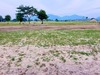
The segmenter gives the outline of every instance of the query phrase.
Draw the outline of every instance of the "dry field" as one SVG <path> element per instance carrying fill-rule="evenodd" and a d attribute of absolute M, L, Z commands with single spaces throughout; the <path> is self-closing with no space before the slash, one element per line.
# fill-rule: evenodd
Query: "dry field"
<path fill-rule="evenodd" d="M 75 30 L 80 29 L 78 30 L 85 29 L 100 29 L 100 25 L 96 24 L 97 25 L 64 25 L 58 26 L 60 25 L 56 26 L 58 25 L 32 25 L 18 26 L 2 26 L 0 27 L 0 31 L 11 31 L 24 30 L 71 30 L 75 29 L 73 30 L 77 29 Z"/>
<path fill-rule="evenodd" d="M 73 46 L 62 46 L 44 47 L 36 47 L 32 45 L 22 46 L 7 46 L 4 45 L 0 46 L 0 75 L 100 75 L 100 53 L 97 51 L 100 51 L 100 46 L 96 45 L 96 46 L 83 45 Z M 97 48 L 96 52 L 95 49 L 95 48 Z"/>
<path fill-rule="evenodd" d="M 55 25 L 29 25 L 25 26 L 1 26 L 0 29 L 0 75 L 100 75 L 100 34 L 99 36 L 100 30 L 100 25 L 63 25 L 59 26 Z"/>

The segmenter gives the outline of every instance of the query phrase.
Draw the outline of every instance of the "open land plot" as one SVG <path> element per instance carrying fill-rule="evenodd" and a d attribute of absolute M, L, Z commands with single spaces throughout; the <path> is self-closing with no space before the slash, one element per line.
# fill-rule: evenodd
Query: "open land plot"
<path fill-rule="evenodd" d="M 44 25 L 59 25 L 57 26 L 61 25 L 59 26 L 66 25 L 94 25 L 98 24 L 98 22 L 94 22 L 86 21 L 68 21 L 64 22 L 58 21 L 60 22 L 52 21 L 44 21 Z M 22 25 L 26 26 L 24 25 L 29 25 L 29 22 L 22 22 L 20 25 L 20 22 L 0 22 L 0 26 L 24 26 Z M 32 21 L 31 20 L 30 25 L 41 25 L 41 22 L 39 21 Z"/>
<path fill-rule="evenodd" d="M 44 22 L 44 24 L 41 24 L 40 20 L 39 22 L 31 22 L 29 25 L 28 22 L 22 22 L 22 24 L 19 24 L 19 22 L 9 22 L 9 25 L 7 21 L 7 23 L 3 22 L 0 22 L 0 31 L 10 31 L 25 30 L 70 30 L 77 29 L 75 30 L 80 29 L 100 29 L 100 27 L 99 23 L 86 21 L 72 21 L 62 22 L 48 21 Z"/>
<path fill-rule="evenodd" d="M 100 73 L 100 35 L 100 31 L 99 29 L 97 30 L 28 30 L 10 31 L 9 29 L 9 32 L 3 31 L 0 32 L 0 75 L 21 75 L 19 74 L 28 75 L 99 75 Z"/>
<path fill-rule="evenodd" d="M 0 31 L 12 31 L 25 30 L 78 30 L 91 29 L 96 29 L 100 30 L 100 25 L 96 24 L 97 25 L 28 25 L 14 26 L 0 26 Z"/>

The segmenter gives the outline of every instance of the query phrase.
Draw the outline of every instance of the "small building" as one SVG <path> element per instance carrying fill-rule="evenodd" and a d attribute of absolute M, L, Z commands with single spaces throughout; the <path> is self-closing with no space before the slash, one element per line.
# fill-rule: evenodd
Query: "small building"
<path fill-rule="evenodd" d="M 98 21 L 94 18 L 91 18 L 90 22 L 92 22 L 96 23 Z"/>

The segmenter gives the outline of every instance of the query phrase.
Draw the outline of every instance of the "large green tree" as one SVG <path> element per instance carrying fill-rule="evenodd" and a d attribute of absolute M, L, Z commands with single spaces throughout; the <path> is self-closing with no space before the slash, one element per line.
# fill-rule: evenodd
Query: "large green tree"
<path fill-rule="evenodd" d="M 17 13 L 16 16 L 16 20 L 21 22 L 20 23 L 20 25 L 23 20 L 23 14 L 21 13 Z"/>
<path fill-rule="evenodd" d="M 0 14 L 0 22 L 4 21 L 3 20 L 3 18 Z"/>
<path fill-rule="evenodd" d="M 11 16 L 10 15 L 6 15 L 5 18 L 5 19 L 9 24 L 10 19 L 11 21 Z"/>
<path fill-rule="evenodd" d="M 27 18 L 27 19 L 29 22 L 30 25 L 30 20 L 31 16 L 33 16 L 37 14 L 37 12 L 36 8 L 35 8 L 32 6 L 24 6 L 22 5 L 16 8 L 19 10 L 16 12 L 23 14 L 23 17 Z"/>
<path fill-rule="evenodd" d="M 45 11 L 44 10 L 40 10 L 37 14 L 38 18 L 42 21 L 41 25 L 42 23 L 43 25 L 43 20 L 48 18 L 48 17 Z"/>

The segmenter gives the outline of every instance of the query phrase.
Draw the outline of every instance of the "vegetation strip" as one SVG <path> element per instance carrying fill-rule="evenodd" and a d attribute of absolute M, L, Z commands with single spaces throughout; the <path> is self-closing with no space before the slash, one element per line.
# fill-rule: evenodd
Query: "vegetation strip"
<path fill-rule="evenodd" d="M 34 31 L 21 31 L 5 32 L 0 32 L 0 44 L 2 45 L 6 44 L 19 45 L 25 45 L 29 44 L 27 45 L 43 46 L 48 46 L 63 45 L 83 45 L 87 44 L 91 45 L 96 44 L 100 44 L 100 37 L 99 33 L 100 35 L 100 30 L 47 30 L 49 31 L 44 30 L 36 31 L 38 30 Z"/>

